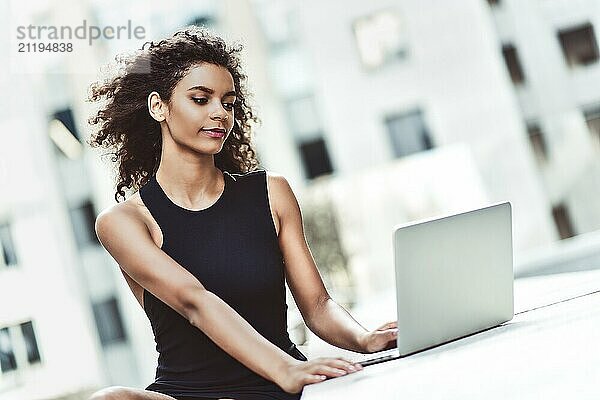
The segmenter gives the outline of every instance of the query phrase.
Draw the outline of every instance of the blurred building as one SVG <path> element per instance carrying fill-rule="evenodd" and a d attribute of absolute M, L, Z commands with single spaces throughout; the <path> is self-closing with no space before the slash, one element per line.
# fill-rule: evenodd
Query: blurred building
<path fill-rule="evenodd" d="M 90 137 L 86 120 L 93 109 L 84 103 L 89 83 L 98 78 L 99 68 L 113 54 L 123 49 L 139 48 L 143 42 L 100 42 L 90 46 L 80 44 L 71 57 L 58 58 L 39 54 L 28 70 L 21 70 L 12 63 L 15 59 L 12 43 L 2 40 L 3 60 L 9 61 L 2 66 L 2 90 L 10 94 L 2 98 L 2 145 L 0 149 L 0 244 L 0 391 L 1 399 L 83 399 L 99 388 L 116 384 L 143 388 L 152 381 L 156 366 L 156 357 L 150 324 L 125 283 L 118 267 L 97 240 L 94 228 L 96 214 L 114 202 L 111 171 L 84 143 Z M 140 16 L 136 22 L 164 34 L 177 26 L 196 21 L 190 13 L 200 9 L 199 18 L 208 16 L 207 2 L 191 7 L 173 3 L 172 21 L 164 17 L 164 9 L 143 7 L 141 3 L 128 5 L 69 1 L 23 4 L 11 0 L 0 13 L 0 26 L 5 27 L 8 36 L 15 24 L 76 27 L 85 24 L 123 25 L 122 14 Z"/>
<path fill-rule="evenodd" d="M 120 271 L 112 267 L 94 232 L 94 223 L 99 203 L 93 175 L 93 161 L 84 144 L 87 134 L 84 100 L 86 91 L 82 86 L 96 70 L 95 56 L 89 47 L 79 47 L 76 58 L 57 59 L 39 53 L 34 73 L 22 73 L 12 63 L 16 56 L 12 47 L 2 49 L 7 61 L 2 75 L 11 78 L 2 83 L 3 91 L 12 95 L 3 97 L 3 145 L 1 150 L 4 172 L 0 177 L 2 192 L 0 209 L 2 232 L 0 241 L 6 266 L 0 268 L 0 329 L 0 392 L 3 399 L 85 398 L 100 386 L 118 382 L 141 385 L 131 320 L 124 318 L 126 307 L 121 301 L 117 279 Z M 12 2 L 3 6 L 1 26 L 12 28 L 18 19 L 24 24 L 78 26 L 84 21 L 93 21 L 87 7 L 77 2 L 58 2 L 26 6 Z"/>
<path fill-rule="evenodd" d="M 393 285 L 391 230 L 395 224 L 509 199 L 513 204 L 515 249 L 518 253 L 599 228 L 600 105 L 597 33 L 600 17 L 597 1 L 469 0 L 449 3 L 430 0 L 375 1 L 217 0 L 186 2 L 98 1 L 80 2 L 73 0 L 37 5 L 29 23 L 79 25 L 83 18 L 98 24 L 123 24 L 128 19 L 146 27 L 149 41 L 190 23 L 208 26 L 229 39 L 245 43 L 244 62 L 261 125 L 255 139 L 263 167 L 284 174 L 300 199 L 311 251 L 335 299 L 348 306 Z M 103 41 L 78 52 L 75 60 L 44 65 L 40 74 L 1 73 L 0 88 L 16 95 L 2 97 L 2 120 L 0 158 L 0 393 L 2 399 L 83 398 L 92 391 L 112 384 L 143 387 L 153 379 L 157 359 L 149 323 L 127 286 L 117 265 L 95 239 L 94 222 L 97 213 L 115 202 L 110 166 L 83 144 L 90 134 L 85 122 L 91 110 L 84 102 L 88 84 L 97 77 L 98 67 L 119 52 L 138 48 L 143 41 Z M 299 344 L 306 340 L 302 320 L 289 293 L 291 338 Z M 0 12 L 0 26 L 10 26 L 12 11 Z M 11 55 L 8 43 L 0 41 L 1 53 Z"/>
<path fill-rule="evenodd" d="M 357 287 L 351 293 L 368 296 L 393 284 L 391 229 L 395 224 L 475 207 L 491 202 L 510 200 L 513 205 L 515 251 L 518 255 L 560 239 L 595 230 L 600 226 L 597 204 L 599 189 L 598 125 L 600 97 L 597 84 L 600 71 L 596 33 L 600 12 L 596 1 L 499 1 L 468 0 L 440 6 L 440 2 L 419 0 L 356 2 L 332 1 L 327 2 L 255 0 L 255 12 L 268 41 L 270 81 L 278 93 L 296 154 L 285 161 L 266 157 L 270 168 L 286 170 L 294 162 L 305 178 L 294 182 L 305 205 L 313 198 L 332 203 L 349 272 Z M 269 157 L 268 137 L 261 149 Z"/>
<path fill-rule="evenodd" d="M 80 26 L 84 23 L 115 26 L 125 24 L 124 15 L 146 28 L 146 40 L 100 41 L 91 46 L 79 46 L 71 57 L 31 57 L 22 70 L 13 64 L 12 43 L 1 40 L 2 52 L 10 63 L 4 64 L 1 85 L 5 93 L 15 94 L 2 100 L 2 137 L 7 146 L 0 146 L 0 254 L 0 394 L 2 400 L 19 399 L 85 399 L 94 391 L 106 386 L 119 385 L 143 388 L 154 379 L 157 357 L 150 324 L 125 282 L 117 265 L 99 243 L 94 232 L 96 214 L 114 203 L 114 165 L 84 144 L 90 133 L 86 120 L 95 107 L 85 104 L 89 84 L 98 78 L 99 68 L 118 53 L 138 48 L 146 41 L 163 37 L 182 25 L 197 24 L 219 30 L 219 3 L 212 1 L 183 2 L 177 1 L 149 6 L 145 2 L 55 1 L 25 5 L 12 0 L 0 13 L 0 26 L 12 29 L 15 25 Z"/>
<path fill-rule="evenodd" d="M 268 43 L 269 82 L 281 101 L 282 107 L 263 117 L 277 119 L 283 113 L 288 129 L 267 133 L 261 148 L 271 170 L 302 170 L 303 177 L 292 182 L 304 205 L 305 221 L 324 212 L 312 204 L 328 204 L 333 223 L 307 226 L 307 236 L 312 249 L 318 248 L 322 233 L 334 230 L 340 243 L 314 255 L 335 298 L 347 305 L 394 287 L 391 229 L 400 223 L 466 209 L 508 199 L 513 205 L 514 239 L 518 272 L 523 258 L 538 271 L 556 270 L 556 262 L 542 255 L 548 253 L 565 264 L 581 264 L 581 248 L 585 248 L 586 260 L 597 260 L 598 245 L 589 237 L 564 249 L 553 245 L 554 241 L 597 230 L 600 224 L 597 205 L 600 194 L 600 104 L 597 30 L 600 23 L 600 11 L 596 0 L 565 1 L 471 0 L 441 4 L 431 0 L 375 1 L 367 2 L 254 0 L 255 12 Z M 286 133 L 293 138 L 287 157 L 269 152 L 269 142 Z M 235 24 L 230 30 L 242 29 L 241 38 L 248 32 L 244 24 Z M 328 273 L 337 271 L 341 278 L 336 280 Z"/>
<path fill-rule="evenodd" d="M 600 210 L 595 206 L 600 200 L 600 90 L 600 69 L 598 43 L 598 30 L 600 26 L 600 8 L 598 2 L 593 0 L 567 1 L 532 1 L 498 0 L 489 2 L 490 8 L 506 67 L 511 78 L 531 149 L 536 159 L 539 177 L 543 185 L 545 196 L 549 202 L 558 237 L 563 239 L 599 229 L 600 224 Z"/>

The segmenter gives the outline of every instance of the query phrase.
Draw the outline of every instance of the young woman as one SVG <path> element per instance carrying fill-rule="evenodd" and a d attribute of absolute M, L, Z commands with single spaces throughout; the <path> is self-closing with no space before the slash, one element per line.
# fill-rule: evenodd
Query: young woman
<path fill-rule="evenodd" d="M 342 358 L 320 358 L 308 361 L 289 339 L 286 323 L 285 283 L 286 279 L 309 329 L 331 344 L 359 352 L 373 352 L 394 346 L 396 322 L 389 323 L 374 331 L 367 331 L 328 295 L 305 240 L 300 209 L 285 177 L 260 169 L 251 144 L 251 122 L 258 122 L 249 105 L 238 54 L 242 47 L 231 47 L 205 30 L 192 26 L 156 43 L 147 43 L 134 55 L 117 58 L 122 67 L 114 78 L 91 85 L 90 101 L 105 101 L 90 123 L 97 128 L 90 140 L 91 146 L 111 149 L 112 161 L 117 163 L 118 171 L 115 199 L 118 203 L 103 211 L 96 220 L 96 232 L 102 244 L 118 263 L 126 281 L 151 322 L 159 357 L 155 381 L 144 390 L 119 387 L 108 388 L 94 394 L 92 399 L 190 399 L 213 398 L 258 399 L 298 399 L 304 386 L 362 369 Z M 128 199 L 123 188 L 138 189 Z"/>

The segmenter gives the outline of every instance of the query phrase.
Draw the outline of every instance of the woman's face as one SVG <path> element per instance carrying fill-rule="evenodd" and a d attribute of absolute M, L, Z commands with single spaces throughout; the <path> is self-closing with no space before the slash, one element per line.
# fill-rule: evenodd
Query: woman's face
<path fill-rule="evenodd" d="M 223 144 L 232 130 L 234 122 L 234 103 L 236 99 L 233 77 L 226 68 L 212 64 L 205 63 L 191 68 L 187 75 L 181 79 L 173 90 L 166 120 L 171 136 L 176 143 L 201 153 L 215 154 L 221 151 Z"/>

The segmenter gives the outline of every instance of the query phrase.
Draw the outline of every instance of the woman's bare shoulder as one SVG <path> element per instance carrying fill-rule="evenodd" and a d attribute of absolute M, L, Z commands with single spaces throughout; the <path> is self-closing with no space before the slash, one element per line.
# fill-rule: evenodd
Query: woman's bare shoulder
<path fill-rule="evenodd" d="M 286 196 L 286 192 L 290 190 L 290 185 L 288 181 L 282 174 L 272 171 L 267 171 L 267 186 L 270 199 L 273 201 L 275 206 L 279 207 L 280 203 L 285 200 Z"/>
<path fill-rule="evenodd" d="M 122 217 L 127 216 L 126 220 L 130 220 L 130 218 L 142 221 L 142 218 L 145 207 L 138 192 L 136 193 L 125 200 L 125 201 L 114 204 L 101 211 L 98 218 L 110 215 L 111 216 L 118 216 Z"/>
<path fill-rule="evenodd" d="M 162 233 L 156 222 L 152 217 L 146 206 L 143 202 L 138 191 L 124 201 L 113 205 L 107 208 L 100 213 L 96 220 L 96 225 L 101 220 L 108 220 L 110 225 L 110 229 L 119 229 L 125 224 L 132 224 L 143 223 L 146 227 L 155 243 L 159 248 L 162 244 Z"/>
<path fill-rule="evenodd" d="M 110 229 L 119 229 L 125 225 L 136 224 L 144 224 L 150 229 L 148 218 L 149 212 L 143 202 L 137 191 L 136 193 L 127 198 L 125 201 L 114 204 L 101 211 L 96 218 L 96 228 L 98 228 L 98 224 L 108 225 Z"/>

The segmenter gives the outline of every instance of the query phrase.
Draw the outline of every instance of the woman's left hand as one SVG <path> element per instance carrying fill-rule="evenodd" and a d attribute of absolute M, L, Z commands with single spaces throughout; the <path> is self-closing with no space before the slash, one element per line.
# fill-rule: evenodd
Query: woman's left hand
<path fill-rule="evenodd" d="M 364 333 L 359 340 L 362 348 L 365 353 L 372 353 L 393 348 L 396 347 L 397 329 L 397 321 L 389 322 L 385 324 L 373 331 Z"/>

